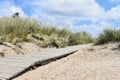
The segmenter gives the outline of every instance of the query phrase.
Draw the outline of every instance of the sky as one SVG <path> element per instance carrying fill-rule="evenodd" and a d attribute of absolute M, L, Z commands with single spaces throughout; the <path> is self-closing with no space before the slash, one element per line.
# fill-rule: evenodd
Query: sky
<path fill-rule="evenodd" d="M 120 29 L 120 0 L 0 0 L 0 17 L 6 16 L 10 16 L 16 12 L 19 12 L 21 17 L 29 17 L 36 18 L 41 22 L 43 23 L 54 24 L 58 25 L 60 27 L 67 27 L 71 29 L 71 30 L 76 32 L 77 31 L 85 31 L 93 35 L 93 36 L 97 36 L 103 29 L 107 28 L 111 28 Z"/>

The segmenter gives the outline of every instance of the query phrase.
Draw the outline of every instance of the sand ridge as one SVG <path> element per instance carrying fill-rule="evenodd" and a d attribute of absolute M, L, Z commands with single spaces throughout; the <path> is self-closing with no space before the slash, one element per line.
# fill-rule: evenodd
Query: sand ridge
<path fill-rule="evenodd" d="M 99 46 L 94 46 L 83 48 L 81 46 L 81 50 L 69 56 L 59 60 L 55 61 L 44 66 L 42 66 L 38 68 L 35 70 L 30 71 L 22 75 L 17 78 L 13 79 L 16 80 L 120 80 L 120 50 L 118 49 L 117 48 L 118 44 L 116 43 L 112 43 L 108 44 Z"/>

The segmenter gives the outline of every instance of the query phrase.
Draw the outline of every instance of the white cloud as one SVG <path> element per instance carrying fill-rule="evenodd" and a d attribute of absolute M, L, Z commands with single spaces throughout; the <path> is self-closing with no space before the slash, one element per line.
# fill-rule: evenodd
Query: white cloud
<path fill-rule="evenodd" d="M 120 20 L 120 5 L 117 5 L 119 6 L 114 7 L 107 11 L 105 17 L 109 20 L 115 21 L 116 20 Z"/>
<path fill-rule="evenodd" d="M 120 5 L 118 5 L 116 6 L 111 8 L 110 10 L 106 11 L 104 15 L 102 16 L 101 17 L 97 22 L 99 22 L 101 25 L 101 21 L 103 25 L 104 23 L 105 27 L 117 28 L 116 29 L 119 27 L 120 27 Z"/>
<path fill-rule="evenodd" d="M 105 26 L 98 24 L 92 24 L 86 25 L 88 24 L 84 24 L 82 25 L 74 26 L 70 26 L 70 30 L 71 29 L 75 31 L 85 31 L 91 34 L 93 35 L 91 36 L 95 36 L 94 37 L 98 35 L 105 27 Z"/>
<path fill-rule="evenodd" d="M 103 8 L 100 7 L 95 1 L 96 0 L 75 0 L 77 1 L 73 0 L 58 0 L 60 1 L 56 0 L 43 0 L 39 2 L 37 1 L 36 5 L 40 6 L 41 7 L 45 9 L 43 10 L 47 10 L 45 11 L 55 15 L 71 16 L 77 16 L 92 17 L 90 16 L 94 17 L 102 15 L 100 14 L 104 12 Z"/>
<path fill-rule="evenodd" d="M 6 1 L 5 2 L 1 2 L 0 5 L 0 16 L 10 16 L 14 14 L 15 12 L 19 12 L 20 14 L 20 16 L 26 16 L 26 15 L 23 10 L 19 7 L 15 6 L 12 2 Z"/>
<path fill-rule="evenodd" d="M 74 21 L 78 20 L 79 21 L 88 20 L 92 22 L 93 23 L 99 23 L 100 25 L 100 22 L 107 23 L 107 24 L 117 20 L 120 20 L 120 5 L 112 8 L 109 10 L 105 12 L 103 8 L 94 0 L 40 0 L 42 1 L 38 0 L 35 0 L 32 2 L 29 0 L 25 3 L 33 6 L 32 16 L 35 16 L 41 19 L 45 22 L 56 23 L 60 24 L 64 24 L 71 25 L 75 23 Z M 110 0 L 113 2 L 120 1 L 120 0 Z"/>
<path fill-rule="evenodd" d="M 56 0 L 44 0 L 38 1 L 40 0 L 34 0 L 34 2 L 28 2 L 27 4 L 34 6 L 35 6 L 32 12 L 33 12 L 32 15 L 33 16 L 35 16 L 45 21 L 61 24 L 65 24 L 70 25 L 74 23 L 74 21 L 78 20 L 80 21 L 85 20 L 89 20 L 93 22 L 94 22 L 98 21 L 98 17 L 102 16 L 105 13 L 103 8 L 98 5 L 95 0 L 75 0 L 77 1 L 73 0 L 58 0 L 60 1 Z"/>
<path fill-rule="evenodd" d="M 98 5 L 98 3 L 94 0 L 75 0 L 77 1 L 73 0 L 58 0 L 60 1 L 54 0 L 44 0 L 40 1 L 36 0 L 36 1 L 28 4 L 36 6 L 38 7 L 35 7 L 33 13 L 34 11 L 33 16 L 39 17 L 38 18 L 41 20 L 45 22 L 54 23 L 62 25 L 69 26 L 70 29 L 74 31 L 81 30 L 87 31 L 88 32 L 94 35 L 94 36 L 96 35 L 106 27 L 109 26 L 111 26 L 105 21 L 104 20 L 105 17 L 103 17 L 106 13 L 102 7 Z M 77 25 L 73 25 L 77 22 L 76 21 L 81 23 L 83 21 L 89 21 L 92 23 L 88 25 L 89 24 Z M 102 20 L 104 21 L 101 21 Z"/>

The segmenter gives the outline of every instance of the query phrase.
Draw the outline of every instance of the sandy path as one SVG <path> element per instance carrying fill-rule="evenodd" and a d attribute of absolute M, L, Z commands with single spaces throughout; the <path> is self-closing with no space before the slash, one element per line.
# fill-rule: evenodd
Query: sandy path
<path fill-rule="evenodd" d="M 120 80 L 120 51 L 118 50 L 110 50 L 114 48 L 110 46 L 112 45 L 107 45 L 107 47 L 105 46 L 94 47 L 88 48 L 84 48 L 77 52 L 67 57 L 53 62 L 44 66 L 37 68 L 36 70 L 30 71 L 26 73 L 15 79 L 13 80 Z"/>

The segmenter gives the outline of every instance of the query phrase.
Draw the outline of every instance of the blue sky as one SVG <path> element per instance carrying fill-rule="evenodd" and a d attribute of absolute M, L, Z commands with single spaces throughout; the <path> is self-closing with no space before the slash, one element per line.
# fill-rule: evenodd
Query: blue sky
<path fill-rule="evenodd" d="M 90 33 L 94 36 L 95 36 L 101 32 L 104 28 L 113 28 L 120 29 L 120 0 L 0 0 L 0 16 L 11 16 L 13 13 L 18 12 L 20 13 L 20 16 L 25 17 L 31 17 L 36 18 L 42 22 L 45 23 L 56 24 L 60 26 L 66 27 L 66 26 L 70 28 L 71 30 L 76 31 L 82 31 L 82 30 L 86 31 Z"/>

